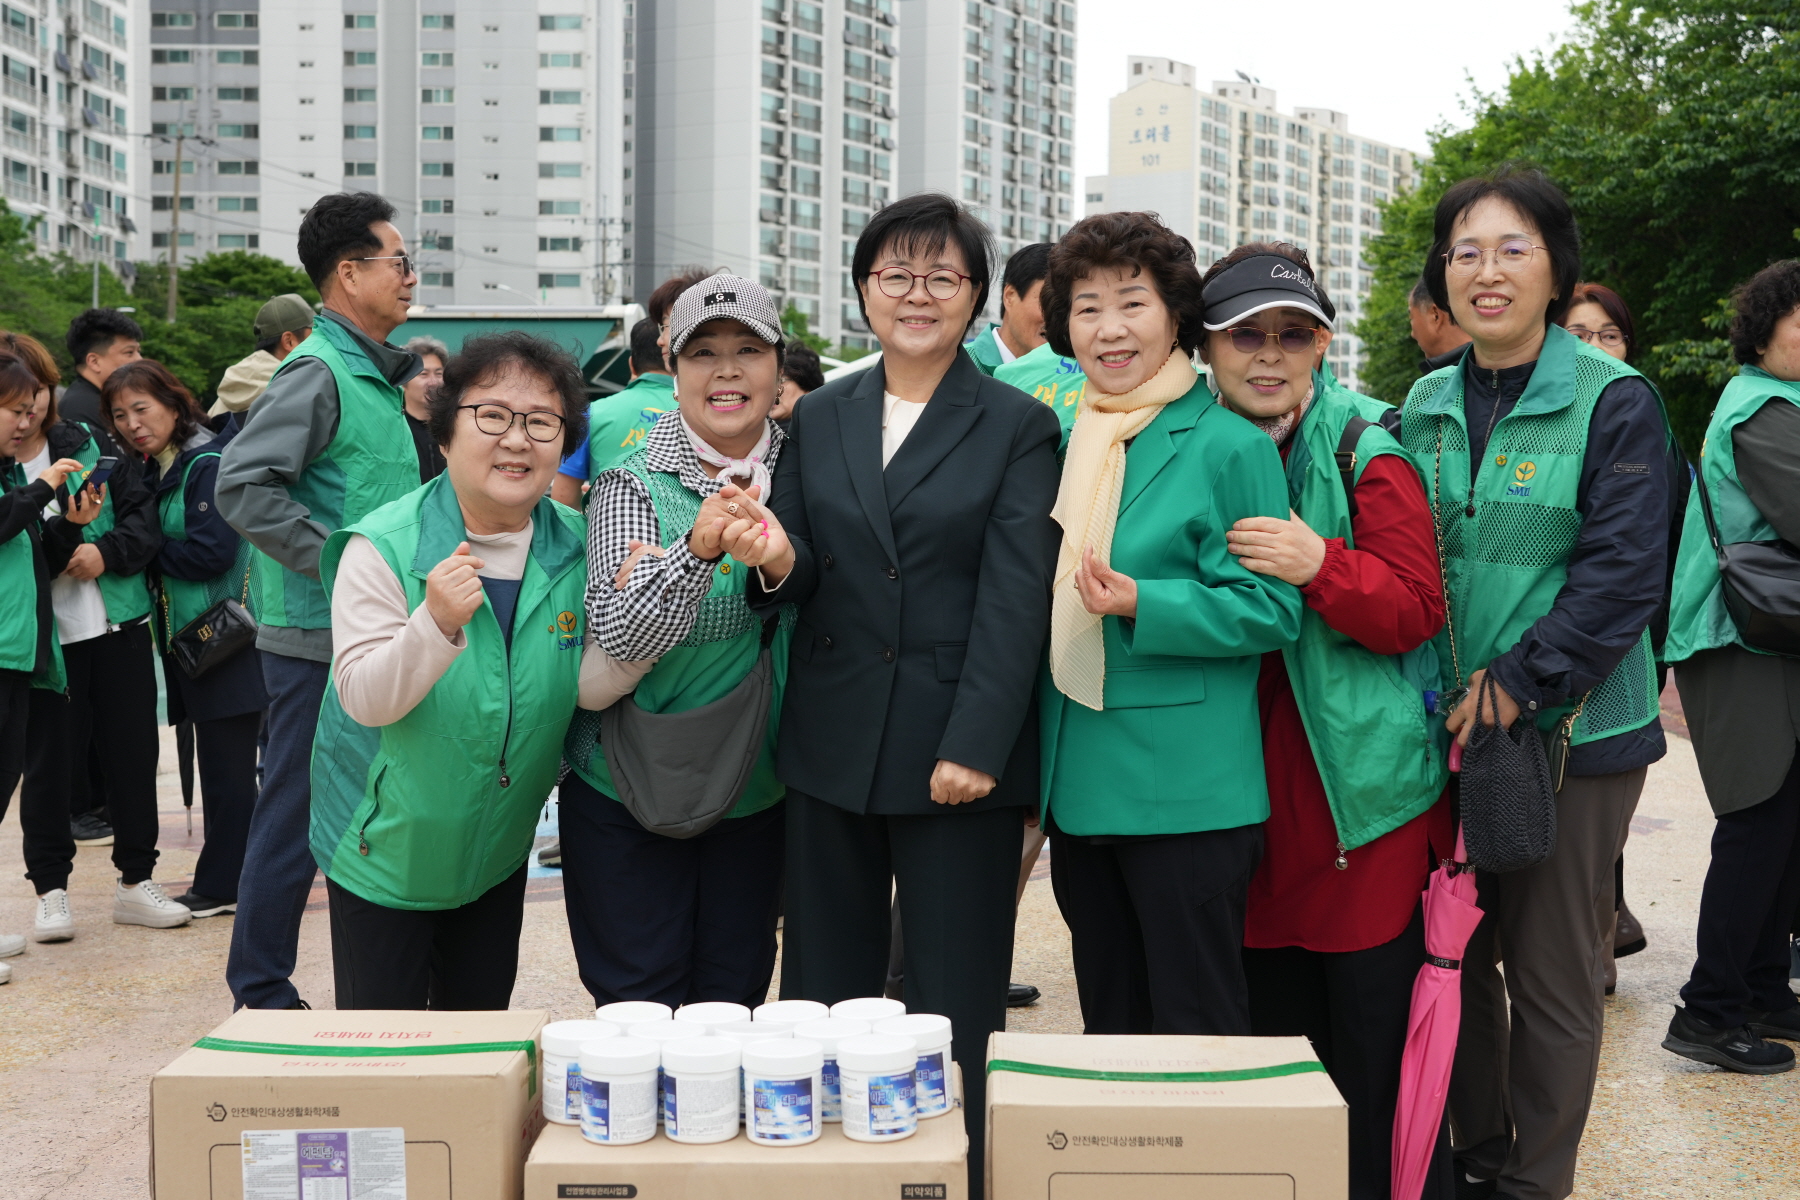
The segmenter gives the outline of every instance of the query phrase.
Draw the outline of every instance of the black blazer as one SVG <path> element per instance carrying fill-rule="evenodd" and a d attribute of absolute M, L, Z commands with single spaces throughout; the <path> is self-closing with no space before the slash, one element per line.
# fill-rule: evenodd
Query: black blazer
<path fill-rule="evenodd" d="M 1038 803 L 1039 763 L 1033 693 L 1048 628 L 1050 590 L 1059 538 L 1049 514 L 1057 495 L 1059 422 L 1047 406 L 983 373 L 961 352 L 885 472 L 881 460 L 884 369 L 881 364 L 807 394 L 795 413 L 774 480 L 771 506 L 793 542 L 797 561 L 782 588 L 766 594 L 752 572 L 748 600 L 763 613 L 787 601 L 799 605 L 776 756 L 777 775 L 790 787 L 857 813 L 918 814 L 952 811 L 929 800 L 929 778 L 940 757 L 994 775 L 1001 781 L 991 795 L 957 811 Z"/>

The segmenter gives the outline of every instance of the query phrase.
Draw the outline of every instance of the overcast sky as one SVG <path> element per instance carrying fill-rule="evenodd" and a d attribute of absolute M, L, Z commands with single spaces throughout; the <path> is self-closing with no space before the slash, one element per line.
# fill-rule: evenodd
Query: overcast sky
<path fill-rule="evenodd" d="M 1442 121 L 1465 125 L 1460 102 L 1470 93 L 1469 77 L 1483 90 L 1495 90 L 1506 78 L 1507 64 L 1517 55 L 1549 46 L 1571 26 L 1567 0 L 1511 0 L 1498 8 L 1447 0 L 1086 0 L 1079 5 L 1077 148 L 1078 192 L 1082 177 L 1107 171 L 1107 103 L 1125 87 L 1128 55 L 1166 56 L 1194 65 L 1199 87 L 1243 70 L 1276 90 L 1279 110 L 1290 113 L 1298 104 L 1328 107 L 1349 113 L 1351 130 L 1422 152 L 1428 149 L 1425 132 Z"/>

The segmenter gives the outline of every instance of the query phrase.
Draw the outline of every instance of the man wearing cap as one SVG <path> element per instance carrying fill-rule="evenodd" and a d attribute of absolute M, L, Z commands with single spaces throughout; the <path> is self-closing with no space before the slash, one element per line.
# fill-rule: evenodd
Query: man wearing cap
<path fill-rule="evenodd" d="M 310 304 L 298 294 L 290 293 L 272 298 L 260 308 L 254 323 L 255 351 L 226 370 L 217 389 L 217 399 L 208 416 L 217 416 L 230 412 L 244 412 L 266 389 L 275 371 L 293 350 L 306 340 L 313 328 L 314 312 Z"/>

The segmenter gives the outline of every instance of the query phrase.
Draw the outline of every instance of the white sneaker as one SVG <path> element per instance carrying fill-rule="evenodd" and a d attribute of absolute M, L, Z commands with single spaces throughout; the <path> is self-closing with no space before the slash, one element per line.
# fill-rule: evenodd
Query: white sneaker
<path fill-rule="evenodd" d="M 6 958 L 21 954 L 26 948 L 26 939 L 21 935 L 0 935 L 0 958 Z"/>
<path fill-rule="evenodd" d="M 0 963 L 0 984 L 5 984 L 10 982 L 12 971 L 10 964 Z"/>
<path fill-rule="evenodd" d="M 69 941 L 75 936 L 75 929 L 66 889 L 57 888 L 37 897 L 37 909 L 32 939 L 40 943 Z"/>
<path fill-rule="evenodd" d="M 169 928 L 188 924 L 193 917 L 190 910 L 168 897 L 154 881 L 146 880 L 128 888 L 122 885 L 116 885 L 113 920 L 117 924 L 132 924 L 155 928 Z"/>

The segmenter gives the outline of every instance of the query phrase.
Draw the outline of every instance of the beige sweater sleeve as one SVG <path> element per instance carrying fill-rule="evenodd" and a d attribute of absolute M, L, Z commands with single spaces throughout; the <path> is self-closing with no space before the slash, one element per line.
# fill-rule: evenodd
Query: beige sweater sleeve
<path fill-rule="evenodd" d="M 656 664 L 657 659 L 629 662 L 615 659 L 590 640 L 583 648 L 578 701 L 580 708 L 595 711 L 607 708 L 634 690 L 638 683 Z"/>
<path fill-rule="evenodd" d="M 423 602 L 409 614 L 401 584 L 373 544 L 359 534 L 351 538 L 342 555 L 332 593 L 333 675 L 341 705 L 352 719 L 365 726 L 380 727 L 402 719 L 423 699 L 467 645 L 466 635 L 459 630 L 454 639 L 444 637 Z"/>

